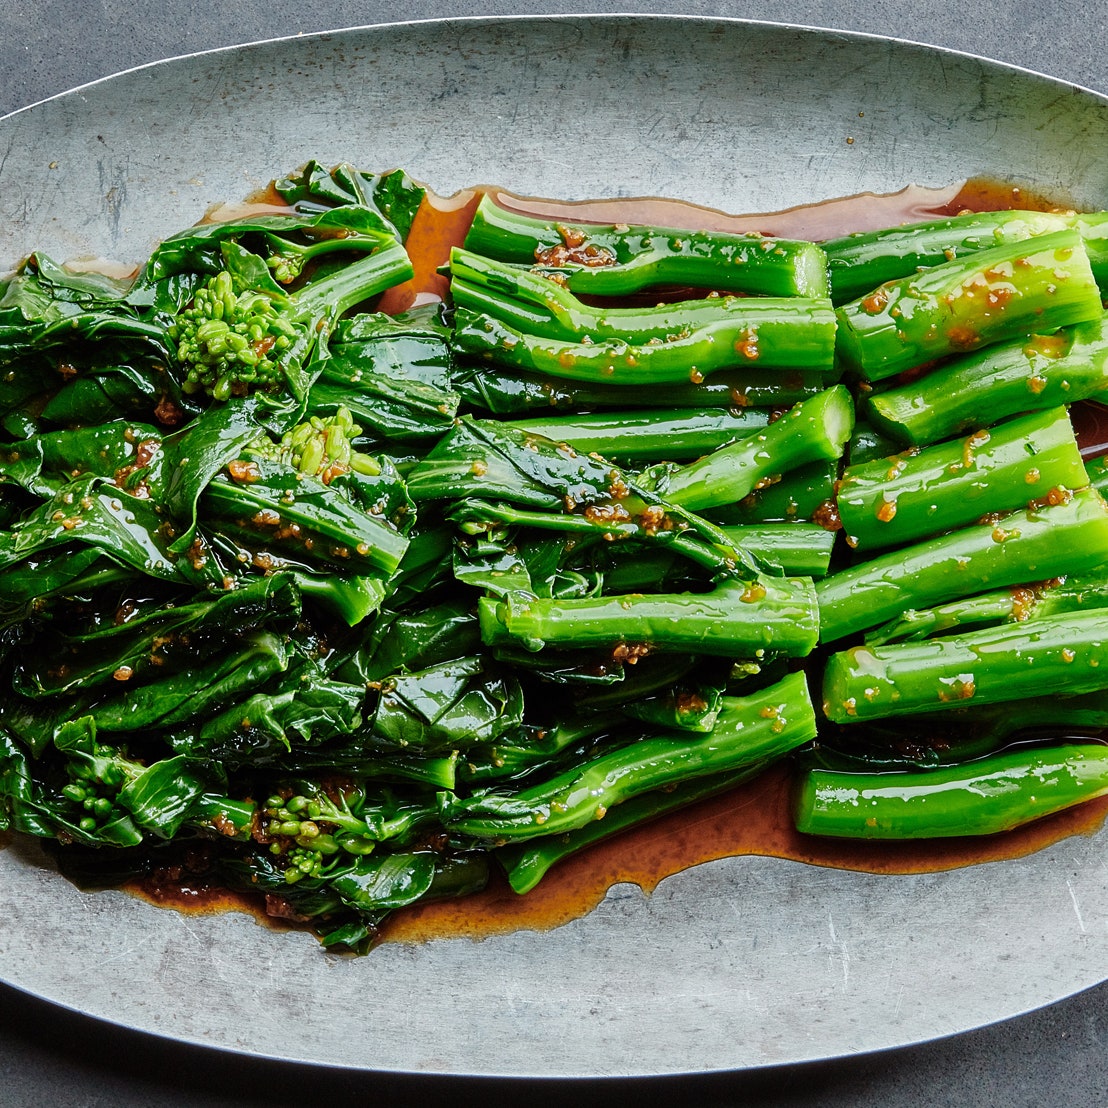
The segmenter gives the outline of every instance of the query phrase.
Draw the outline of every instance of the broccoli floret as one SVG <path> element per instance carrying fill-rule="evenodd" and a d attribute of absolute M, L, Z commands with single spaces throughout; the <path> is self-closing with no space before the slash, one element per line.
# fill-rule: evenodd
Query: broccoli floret
<path fill-rule="evenodd" d="M 254 388 L 271 389 L 283 383 L 280 356 L 291 347 L 303 329 L 286 317 L 284 305 L 275 304 L 274 298 L 260 292 L 234 293 L 231 273 L 222 270 L 195 293 L 192 303 L 178 314 L 168 329 L 169 338 L 175 343 L 178 359 L 187 371 L 182 384 L 183 392 L 190 394 L 203 391 L 216 399 L 224 400 L 233 395 L 245 395 Z"/>
<path fill-rule="evenodd" d="M 265 263 L 274 279 L 282 285 L 290 285 L 299 279 L 310 262 L 318 262 L 328 253 L 360 251 L 372 252 L 381 246 L 381 238 L 338 228 L 306 243 L 299 243 L 288 237 L 278 234 L 265 233 L 261 236 L 265 244 Z"/>
<path fill-rule="evenodd" d="M 159 838 L 170 838 L 184 825 L 244 840 L 255 824 L 256 807 L 252 801 L 239 801 L 207 791 L 211 785 L 223 785 L 223 779 L 182 754 L 146 763 L 133 756 L 126 748 L 99 742 L 91 716 L 62 724 L 54 740 L 63 762 L 59 768 L 64 782 L 58 781 L 37 796 L 25 799 L 26 806 L 37 811 L 37 820 L 64 841 L 77 841 L 89 845 L 133 846 L 141 842 L 148 831 Z"/>
<path fill-rule="evenodd" d="M 125 761 L 118 751 L 109 751 L 97 744 L 94 752 L 68 762 L 67 769 L 70 782 L 60 791 L 73 807 L 72 821 L 86 834 L 93 835 L 105 824 L 122 815 L 116 806 L 116 798 L 127 781 L 139 775 L 144 768 Z"/>
<path fill-rule="evenodd" d="M 283 252 L 271 254 L 265 261 L 275 280 L 284 285 L 290 284 L 299 277 L 309 256 L 306 252 L 302 253 Z"/>
<path fill-rule="evenodd" d="M 402 839 L 435 815 L 435 803 L 400 802 L 385 788 L 369 796 L 363 787 L 353 782 L 330 782 L 329 786 L 301 781 L 296 784 L 300 791 L 286 797 L 284 789 L 268 798 L 260 815 L 259 826 L 260 837 L 269 843 L 269 851 L 278 866 L 283 866 L 285 881 L 293 885 L 306 877 L 325 878 L 336 868 L 347 865 L 351 857 L 369 855 L 383 841 Z"/>
<path fill-rule="evenodd" d="M 350 796 L 339 788 L 329 794 L 321 788 L 314 788 L 309 796 L 299 794 L 286 798 L 276 795 L 269 798 L 262 813 L 262 828 L 264 835 L 272 840 L 270 852 L 281 857 L 286 882 L 293 884 L 307 877 L 326 877 L 328 857 L 338 854 L 363 855 L 376 849 L 377 839 L 365 821 L 358 817 L 351 806 L 360 807 L 365 798 L 362 790 L 353 790 Z"/>
<path fill-rule="evenodd" d="M 220 400 L 256 392 L 288 392 L 302 401 L 319 363 L 327 359 L 327 337 L 342 315 L 413 275 L 413 265 L 394 231 L 376 210 L 346 207 L 321 213 L 262 216 L 205 225 L 169 238 L 154 252 L 130 299 L 137 305 L 152 307 L 176 357 L 180 388 L 185 395 L 204 395 Z"/>
<path fill-rule="evenodd" d="M 276 461 L 285 462 L 300 472 L 316 477 L 325 484 L 330 484 L 339 475 L 353 471 L 368 476 L 378 476 L 381 472 L 381 465 L 369 455 L 354 450 L 350 441 L 362 433 L 362 428 L 354 423 L 350 411 L 343 406 L 330 417 L 314 416 L 302 422 L 283 435 L 278 444 L 264 437 L 252 444 L 251 453 Z"/>

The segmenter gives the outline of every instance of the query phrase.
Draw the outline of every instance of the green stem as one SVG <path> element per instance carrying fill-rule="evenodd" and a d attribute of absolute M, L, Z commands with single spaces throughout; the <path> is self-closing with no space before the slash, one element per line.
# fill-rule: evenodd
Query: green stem
<path fill-rule="evenodd" d="M 1017 511 L 995 522 L 974 525 L 904 548 L 900 548 L 820 581 L 816 586 L 820 606 L 821 640 L 829 643 L 901 616 L 908 609 L 927 607 L 995 588 L 1040 581 L 1070 573 L 1091 573 L 1108 561 L 1108 508 L 1097 492 L 1087 490 L 1058 505 Z"/>
<path fill-rule="evenodd" d="M 743 549 L 763 561 L 778 567 L 788 576 L 822 577 L 826 575 L 837 536 L 814 523 L 772 523 L 723 527 L 723 532 L 735 547 Z M 670 591 L 678 584 L 691 584 L 685 561 L 676 552 L 663 547 L 649 552 L 636 548 L 628 550 L 618 545 L 605 547 L 608 557 L 603 566 L 605 591 L 618 592 Z"/>
<path fill-rule="evenodd" d="M 771 524 L 727 526 L 721 528 L 735 546 L 747 550 L 755 556 L 778 566 L 788 575 L 822 577 L 827 574 L 836 539 L 836 533 L 825 529 L 818 524 L 800 523 Z"/>
<path fill-rule="evenodd" d="M 867 646 L 906 640 L 919 640 L 952 631 L 1017 622 L 1027 625 L 1044 616 L 1108 606 L 1108 581 L 1094 571 L 1089 577 L 1080 575 L 1047 581 L 1044 585 L 1003 588 L 935 607 L 906 610 L 896 619 L 866 636 Z"/>
<path fill-rule="evenodd" d="M 673 341 L 676 337 L 708 327 L 722 336 L 732 332 L 745 361 L 756 360 L 758 346 L 777 341 L 777 332 L 761 333 L 762 323 L 775 324 L 781 312 L 803 307 L 822 327 L 826 352 L 820 360 L 828 364 L 834 344 L 834 318 L 828 298 L 709 297 L 652 305 L 614 307 L 606 303 L 598 306 L 585 303 L 557 281 L 538 272 L 455 248 L 450 255 L 451 297 L 456 307 L 493 318 L 509 327 L 534 336 L 571 342 L 620 341 L 637 345 Z M 768 364 L 778 364 L 776 358 L 766 357 Z"/>
<path fill-rule="evenodd" d="M 651 792 L 633 798 L 613 809 L 602 819 L 558 835 L 546 835 L 533 839 L 511 843 L 497 849 L 496 854 L 506 871 L 509 883 L 514 892 L 521 895 L 529 893 L 555 864 L 600 841 L 733 788 L 757 775 L 765 766 L 759 763 L 733 773 L 693 780 L 666 791 Z"/>
<path fill-rule="evenodd" d="M 812 651 L 818 635 L 818 621 L 813 584 L 808 578 L 766 578 L 755 584 L 726 582 L 707 594 L 627 595 L 561 600 L 515 596 L 482 599 L 479 608 L 482 636 L 487 645 L 510 644 L 536 651 L 546 646 L 582 648 L 601 647 L 644 653 L 680 651 L 731 657 L 747 657 L 766 651 L 799 658 Z"/>
<path fill-rule="evenodd" d="M 924 445 L 1025 412 L 1041 410 L 1100 396 L 1108 391 L 1108 315 L 1047 334 L 1040 334 L 994 346 L 938 367 L 918 380 L 870 395 L 865 403 L 870 420 L 881 430 L 904 444 Z"/>
<path fill-rule="evenodd" d="M 691 464 L 664 475 L 657 486 L 667 500 L 694 511 L 722 506 L 741 500 L 763 483 L 771 483 L 783 473 L 811 462 L 836 460 L 841 457 L 854 423 L 853 401 L 845 386 L 836 385 L 813 398 L 799 404 L 766 428 Z"/>
<path fill-rule="evenodd" d="M 1104 455 L 1097 458 L 1088 460 L 1085 463 L 1091 486 L 1104 495 L 1108 492 L 1108 455 Z"/>
<path fill-rule="evenodd" d="M 294 298 L 298 315 L 319 316 L 334 321 L 355 306 L 395 285 L 411 279 L 413 274 L 412 264 L 404 247 L 391 239 L 384 239 L 380 248 L 373 253 L 306 285 Z"/>
<path fill-rule="evenodd" d="M 560 443 L 567 443 L 582 453 L 595 453 L 632 462 L 681 461 L 698 458 L 768 426 L 771 411 L 761 408 L 734 409 L 718 408 L 633 411 L 514 420 L 510 425 L 518 431 L 531 435 L 539 435 Z"/>
<path fill-rule="evenodd" d="M 793 808 L 797 829 L 806 834 L 865 839 L 914 839 L 997 834 L 1108 793 L 1108 746 L 1088 743 L 1063 745 L 1047 748 L 1026 747 L 999 753 L 964 764 L 924 771 L 869 774 L 812 769 L 802 778 Z"/>
<path fill-rule="evenodd" d="M 461 352 L 492 362 L 543 373 L 552 377 L 622 386 L 699 383 L 716 371 L 738 367 L 815 370 L 830 373 L 833 367 L 835 324 L 828 303 L 799 298 L 766 300 L 753 298 L 740 301 L 740 308 L 727 318 L 678 331 L 666 340 L 651 339 L 638 342 L 611 336 L 588 342 L 540 336 L 462 307 L 455 311 L 454 343 Z"/>
<path fill-rule="evenodd" d="M 530 511 L 499 502 L 488 502 L 475 499 L 466 499 L 455 502 L 449 517 L 473 530 L 473 524 L 480 526 L 492 523 L 503 525 L 532 527 L 540 530 L 563 532 L 601 539 L 606 542 L 633 541 L 659 545 L 718 574 L 726 575 L 734 571 L 740 563 L 739 552 L 727 544 L 726 536 L 705 522 L 705 532 L 658 530 L 648 524 L 650 517 L 620 521 L 594 515 Z M 749 569 L 752 565 L 748 559 L 742 565 Z M 757 576 L 757 571 L 752 569 L 751 576 Z"/>
<path fill-rule="evenodd" d="M 837 529 L 837 509 L 834 498 L 838 472 L 838 461 L 821 461 L 802 466 L 782 475 L 780 479 L 752 492 L 738 502 L 707 512 L 712 519 L 724 525 L 752 524 L 766 522 L 778 522 L 815 521 L 822 527 Z"/>
<path fill-rule="evenodd" d="M 861 646 L 830 656 L 825 671 L 823 688 L 824 712 L 834 722 L 843 723 L 945 710 L 964 703 L 996 704 L 1052 693 L 1066 695 L 1095 691 L 1108 686 L 1108 612 L 1095 610 L 1050 617 L 1037 622 L 1032 636 L 1018 623 L 947 638 L 875 647 Z"/>
<path fill-rule="evenodd" d="M 846 468 L 837 494 L 838 509 L 849 544 L 863 551 L 914 541 L 967 524 L 992 513 L 1009 511 L 1034 500 L 1056 498 L 1057 491 L 1083 488 L 1089 483 L 1066 408 L 1056 408 L 1020 417 L 961 439 Z"/>
<path fill-rule="evenodd" d="M 818 393 L 825 387 L 824 374 L 810 370 L 778 370 L 758 368 L 719 371 L 700 384 L 689 381 L 674 383 L 661 390 L 649 384 L 641 387 L 564 380 L 528 370 L 490 365 L 482 360 L 460 364 L 453 376 L 451 384 L 470 408 L 505 416 L 561 411 L 574 412 L 637 407 L 662 409 L 696 407 L 712 407 L 741 409 L 791 405 Z"/>
<path fill-rule="evenodd" d="M 815 737 L 815 719 L 803 675 L 794 673 L 772 687 L 745 698 L 726 698 L 714 731 L 707 735 L 679 732 L 643 739 L 538 785 L 510 794 L 490 794 L 446 804 L 443 820 L 451 831 L 501 843 L 569 832 L 603 818 L 610 809 L 643 794 L 708 775 L 730 773 L 780 757 Z"/>
<path fill-rule="evenodd" d="M 1023 242 L 1007 244 L 957 259 L 885 285 L 839 308 L 837 350 L 843 364 L 874 382 L 938 358 L 971 352 L 987 344 L 1097 318 L 1103 314 L 1100 294 L 1079 234 L 1075 231 L 1060 231 Z"/>
<path fill-rule="evenodd" d="M 856 423 L 846 450 L 846 458 L 851 466 L 890 457 L 900 452 L 902 445 L 900 441 L 889 438 L 882 430 L 860 418 Z"/>
<path fill-rule="evenodd" d="M 466 249 L 500 260 L 550 269 L 561 273 L 574 293 L 604 296 L 623 296 L 654 285 L 676 285 L 771 296 L 828 296 L 828 284 L 825 255 L 814 243 L 771 238 L 756 234 L 738 234 L 623 225 L 572 224 L 534 218 L 499 206 L 486 195 L 478 206 L 464 244 Z"/>
<path fill-rule="evenodd" d="M 950 217 L 902 226 L 852 234 L 822 243 L 827 258 L 833 298 L 837 304 L 858 298 L 887 282 L 915 275 L 918 271 L 1004 244 L 1022 242 L 1034 237 L 1072 228 L 1072 218 L 1062 214 L 1016 210 L 976 213 Z"/>

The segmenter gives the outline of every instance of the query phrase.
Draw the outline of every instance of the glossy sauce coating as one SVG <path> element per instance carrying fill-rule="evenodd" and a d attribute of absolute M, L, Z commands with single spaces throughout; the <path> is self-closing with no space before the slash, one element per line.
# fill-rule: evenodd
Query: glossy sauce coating
<path fill-rule="evenodd" d="M 389 919 L 382 934 L 385 940 L 411 942 L 454 936 L 477 937 L 522 929 L 551 929 L 595 909 L 612 885 L 631 882 L 649 893 L 667 876 L 703 862 L 746 855 L 771 856 L 826 867 L 887 874 L 933 872 L 1028 855 L 1071 835 L 1096 833 L 1108 815 L 1108 796 L 1002 835 L 913 842 L 860 842 L 814 838 L 795 831 L 790 814 L 790 772 L 779 765 L 746 785 L 600 843 L 559 864 L 526 896 L 517 896 L 497 874 L 483 893 L 405 910 Z M 415 272 L 415 279 L 386 293 L 379 308 L 393 313 L 444 297 L 449 281 L 436 271 L 463 240 L 475 207 L 486 191 L 501 205 L 527 214 L 573 222 L 622 223 L 746 232 L 814 240 L 972 211 L 1010 209 L 1051 210 L 1065 205 L 998 182 L 972 179 L 934 190 L 912 185 L 892 195 L 864 194 L 770 214 L 732 215 L 679 201 L 651 198 L 571 202 L 519 197 L 491 187 L 477 187 L 444 199 L 429 194 L 416 217 L 407 243 Z M 222 889 L 152 879 L 132 889 L 152 902 L 185 911 L 246 910 L 278 929 L 287 925 L 264 914 L 264 904 Z M 1086 457 L 1108 451 L 1108 419 L 1099 405 L 1085 406 L 1076 423 Z M 247 213 L 240 206 L 211 213 L 209 218 L 233 218 Z M 255 197 L 259 204 L 273 204 L 274 194 Z"/>

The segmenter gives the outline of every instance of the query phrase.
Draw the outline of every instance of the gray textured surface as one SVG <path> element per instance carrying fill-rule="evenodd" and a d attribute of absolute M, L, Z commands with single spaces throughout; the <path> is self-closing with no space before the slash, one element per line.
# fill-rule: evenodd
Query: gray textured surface
<path fill-rule="evenodd" d="M 1104 87 L 1105 64 L 1102 47 L 1108 28 L 1108 7 L 1068 0 L 1049 7 L 1041 0 L 976 0 L 971 4 L 955 4 L 947 0 L 903 0 L 896 4 L 862 0 L 734 0 L 714 3 L 690 0 L 677 4 L 591 0 L 588 4 L 486 0 L 413 0 L 401 6 L 374 0 L 324 0 L 310 5 L 284 0 L 243 0 L 219 10 L 174 0 L 6 0 L 0 7 L 0 33 L 5 63 L 0 72 L 0 112 L 125 68 L 179 54 L 277 36 L 396 20 L 463 15 L 537 14 L 580 11 L 614 13 L 632 11 L 727 16 L 852 30 L 903 38 L 962 50 L 1060 76 L 1089 87 Z"/>
<path fill-rule="evenodd" d="M 1102 1060 L 1108 1029 L 1108 993 L 1101 987 L 1034 1015 L 941 1043 L 817 1067 L 798 1067 L 735 1079 L 709 1079 L 683 1084 L 679 1091 L 709 1102 L 733 1102 L 739 1098 L 769 1103 L 914 1105 L 927 1103 L 1100 1104 L 1106 1099 Z M 314 1077 L 177 1049 L 100 1027 L 5 992 L 0 995 L 3 1035 L 0 1039 L 0 1093 L 5 1104 L 246 1104 L 273 1099 L 263 1091 L 276 1080 L 288 1100 L 312 1094 L 317 1103 L 330 1088 L 344 1101 L 369 1093 L 462 1103 L 519 1098 L 533 1090 L 514 1085 L 489 1089 L 471 1083 L 447 1092 L 435 1084 L 371 1080 L 337 1073 Z M 242 3 L 217 23 L 198 28 L 182 3 L 16 5 L 0 11 L 0 107 L 12 107 L 107 72 L 164 55 L 273 35 L 387 18 L 458 14 L 444 5 L 413 5 L 402 13 L 349 4 L 317 5 L 310 20 L 290 5 Z M 894 11 L 874 5 L 828 4 L 685 6 L 690 13 L 748 16 L 894 34 L 983 53 L 1094 86 L 1108 87 L 1108 73 L 1095 45 L 1103 40 L 1104 20 L 1072 6 L 1073 20 L 1052 20 L 1047 41 L 1035 5 L 976 5 L 971 25 L 941 4 L 901 4 Z M 609 1097 L 612 1090 L 591 1085 L 574 1096 L 587 1102 Z M 474 12 L 553 10 L 534 7 L 489 5 Z M 677 1093 L 669 1081 L 650 1090 Z"/>

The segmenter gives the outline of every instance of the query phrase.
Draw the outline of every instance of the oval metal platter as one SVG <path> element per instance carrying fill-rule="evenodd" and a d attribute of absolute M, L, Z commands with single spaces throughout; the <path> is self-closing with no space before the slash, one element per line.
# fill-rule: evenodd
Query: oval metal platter
<path fill-rule="evenodd" d="M 773 210 L 844 194 L 895 191 L 910 182 L 940 187 L 974 174 L 1008 179 L 1087 207 L 1108 207 L 1108 101 L 1100 95 L 976 58 L 877 38 L 762 24 L 660 17 L 568 17 L 396 25 L 284 40 L 173 60 L 95 83 L 0 120 L 0 266 L 7 268 L 30 249 L 140 261 L 159 237 L 197 219 L 212 202 L 240 199 L 310 158 L 380 169 L 402 166 L 443 194 L 480 181 L 559 198 L 665 194 L 738 212 Z M 1035 856 L 923 876 L 875 876 L 744 856 L 673 875 L 649 895 L 618 885 L 592 914 L 555 930 L 383 946 L 362 960 L 327 956 L 307 934 L 270 932 L 245 915 L 184 916 L 114 892 L 85 895 L 58 877 L 26 843 L 0 850 L 0 978 L 57 1004 L 161 1036 L 248 1054 L 383 1071 L 524 1076 L 646 1075 L 725 1070 L 832 1057 L 908 1044 L 973 1028 L 1056 1000 L 1108 977 L 1108 834 L 1068 839 Z"/>

